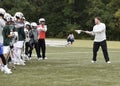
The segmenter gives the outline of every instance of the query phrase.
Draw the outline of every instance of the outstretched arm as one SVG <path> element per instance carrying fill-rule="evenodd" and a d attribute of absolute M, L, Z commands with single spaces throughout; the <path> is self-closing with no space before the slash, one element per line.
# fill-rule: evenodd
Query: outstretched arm
<path fill-rule="evenodd" d="M 93 31 L 85 31 L 83 32 L 90 35 L 94 35 Z"/>

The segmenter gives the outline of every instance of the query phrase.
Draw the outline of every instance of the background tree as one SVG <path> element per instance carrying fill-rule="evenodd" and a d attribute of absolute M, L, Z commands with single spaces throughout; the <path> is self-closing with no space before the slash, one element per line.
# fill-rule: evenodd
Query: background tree
<path fill-rule="evenodd" d="M 120 0 L 21 0 L 0 0 L 0 7 L 3 7 L 8 12 L 12 14 L 13 16 L 15 13 L 15 12 L 19 11 L 23 12 L 27 20 L 31 22 L 33 21 L 38 22 L 38 19 L 42 17 L 44 17 L 48 26 L 47 38 L 48 37 L 53 37 L 66 38 L 69 33 L 72 32 L 74 33 L 76 38 L 81 38 L 86 39 L 91 37 L 89 37 L 83 33 L 81 34 L 83 35 L 77 35 L 74 31 L 75 29 L 92 30 L 93 24 L 94 26 L 93 18 L 97 16 L 100 16 L 103 20 L 107 27 L 107 36 L 108 40 L 120 40 L 120 35 L 119 37 L 120 31 Z"/>

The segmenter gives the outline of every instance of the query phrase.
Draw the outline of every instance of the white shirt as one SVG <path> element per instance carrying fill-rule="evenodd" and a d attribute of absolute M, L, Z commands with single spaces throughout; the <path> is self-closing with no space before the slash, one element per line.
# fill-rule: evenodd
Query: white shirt
<path fill-rule="evenodd" d="M 68 39 L 73 39 L 74 41 L 74 35 L 73 34 L 69 34 Z"/>
<path fill-rule="evenodd" d="M 3 29 L 5 26 L 5 22 L 1 17 L 0 22 L 0 43 L 3 43 L 3 37 L 2 33 Z"/>
<path fill-rule="evenodd" d="M 92 31 L 95 36 L 94 41 L 95 42 L 101 42 L 105 40 L 106 40 L 106 27 L 104 23 L 99 23 L 101 24 L 97 24 L 93 27 L 93 31 Z"/>

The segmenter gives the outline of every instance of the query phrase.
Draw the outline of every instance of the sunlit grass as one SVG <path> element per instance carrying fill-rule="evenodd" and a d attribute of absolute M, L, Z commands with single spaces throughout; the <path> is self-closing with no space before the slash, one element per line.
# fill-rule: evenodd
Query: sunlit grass
<path fill-rule="evenodd" d="M 0 72 L 0 86 L 119 86 L 120 84 L 119 80 L 120 80 L 120 56 L 119 57 L 120 50 L 120 46 L 119 42 L 113 42 L 108 41 L 108 49 L 110 58 L 112 63 L 110 64 L 106 64 L 103 57 L 101 50 L 98 53 L 98 61 L 95 65 L 90 62 L 92 58 L 92 47 L 93 41 L 89 40 L 76 40 L 72 46 L 70 47 L 47 47 L 47 55 L 48 59 L 43 61 L 37 61 L 36 57 L 33 57 L 32 60 L 26 62 L 26 66 L 16 66 L 17 69 L 16 70 L 12 70 L 13 72 L 13 74 L 9 75 L 3 74 L 5 73 Z M 61 40 L 63 39 L 58 39 Z"/>

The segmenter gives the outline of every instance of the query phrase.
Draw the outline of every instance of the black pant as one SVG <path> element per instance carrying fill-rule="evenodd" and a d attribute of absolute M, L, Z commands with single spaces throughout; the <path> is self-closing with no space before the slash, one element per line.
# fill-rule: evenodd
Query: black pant
<path fill-rule="evenodd" d="M 72 44 L 74 41 L 74 39 L 72 39 L 68 38 L 67 41 L 68 42 L 70 42 Z"/>
<path fill-rule="evenodd" d="M 107 48 L 107 44 L 105 39 L 104 41 L 100 42 L 94 42 L 93 47 L 93 61 L 96 61 L 97 53 L 99 49 L 100 45 L 101 46 L 104 57 L 106 62 L 110 60 L 109 59 Z"/>
<path fill-rule="evenodd" d="M 25 50 L 25 54 L 29 56 L 30 58 L 32 54 L 32 49 L 33 51 L 34 47 L 37 55 L 37 57 L 39 57 L 38 46 L 38 42 L 35 41 L 31 42 L 33 43 L 27 42 L 26 42 L 25 46 L 26 44 Z"/>
<path fill-rule="evenodd" d="M 6 65 L 6 60 L 3 54 L 1 55 L 0 56 L 4 65 Z"/>
<path fill-rule="evenodd" d="M 46 57 L 45 52 L 46 54 L 46 50 L 45 39 L 39 39 L 38 42 L 38 47 L 39 57 L 41 58 L 42 57 L 44 59 Z M 40 52 L 41 54 L 41 49 L 42 51 L 42 56 L 41 56 Z"/>
<path fill-rule="evenodd" d="M 28 56 L 30 48 L 30 44 L 31 43 L 27 42 L 25 44 L 25 54 Z"/>

